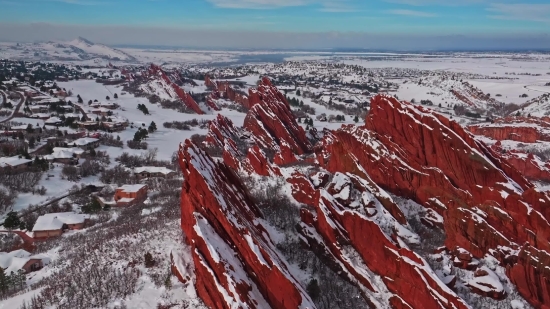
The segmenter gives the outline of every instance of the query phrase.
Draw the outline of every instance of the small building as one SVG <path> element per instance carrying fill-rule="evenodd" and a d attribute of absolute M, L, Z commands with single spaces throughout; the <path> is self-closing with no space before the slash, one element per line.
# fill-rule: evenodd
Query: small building
<path fill-rule="evenodd" d="M 83 149 L 88 150 L 99 147 L 100 143 L 99 144 L 99 139 L 95 138 L 85 137 L 83 137 L 68 143 L 69 146 L 82 148 Z"/>
<path fill-rule="evenodd" d="M 86 151 L 80 148 L 71 148 L 55 147 L 52 154 L 42 157 L 49 162 L 67 164 L 78 164 L 79 159 L 81 155 Z"/>
<path fill-rule="evenodd" d="M 28 273 L 39 270 L 45 265 L 49 263 L 49 259 L 42 255 L 36 255 L 34 256 L 30 253 L 24 250 L 20 249 L 8 253 L 6 252 L 0 252 L 0 265 L 3 269 L 5 274 L 18 273 L 21 269 L 24 273 Z"/>
<path fill-rule="evenodd" d="M 115 103 L 111 102 L 107 102 L 109 103 L 101 103 L 100 106 L 102 108 L 113 110 L 118 108 L 119 105 Z"/>
<path fill-rule="evenodd" d="M 45 125 L 51 126 L 55 126 L 60 125 L 64 122 L 58 117 L 54 117 L 56 116 L 52 117 L 51 117 L 46 120 L 45 121 Z"/>
<path fill-rule="evenodd" d="M 40 113 L 48 113 L 49 109 L 49 107 L 44 105 L 34 105 L 29 107 L 31 111 L 33 114 Z"/>
<path fill-rule="evenodd" d="M 134 185 L 125 185 L 116 189 L 114 196 L 114 199 L 116 203 L 116 206 L 129 206 L 144 200 L 147 198 L 147 193 L 148 187 L 143 184 L 136 184 Z"/>
<path fill-rule="evenodd" d="M 43 215 L 38 218 L 33 228 L 34 238 L 41 240 L 61 236 L 67 229 L 76 230 L 83 229 L 89 220 L 89 215 L 73 213 L 74 212 L 66 212 L 64 213 L 52 213 Z"/>
<path fill-rule="evenodd" d="M 32 160 L 26 159 L 18 156 L 14 156 L 12 157 L 0 157 L 0 169 L 21 170 L 26 169 L 32 162 Z"/>
<path fill-rule="evenodd" d="M 138 179 L 151 178 L 151 177 L 158 178 L 168 178 L 172 177 L 177 174 L 172 170 L 169 169 L 165 167 L 159 167 L 147 166 L 145 167 L 138 167 L 134 168 L 134 174 Z"/>

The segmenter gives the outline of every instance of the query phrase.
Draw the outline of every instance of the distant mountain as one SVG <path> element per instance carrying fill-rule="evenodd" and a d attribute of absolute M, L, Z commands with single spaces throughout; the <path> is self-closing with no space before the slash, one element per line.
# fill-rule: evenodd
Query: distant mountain
<path fill-rule="evenodd" d="M 76 39 L 68 42 L 57 42 L 29 43 L 17 43 L 0 44 L 0 55 L 5 58 L 25 60 L 65 60 L 69 61 L 101 59 L 111 61 L 135 61 L 134 57 L 118 49 L 101 44 L 94 43 L 82 37 Z"/>

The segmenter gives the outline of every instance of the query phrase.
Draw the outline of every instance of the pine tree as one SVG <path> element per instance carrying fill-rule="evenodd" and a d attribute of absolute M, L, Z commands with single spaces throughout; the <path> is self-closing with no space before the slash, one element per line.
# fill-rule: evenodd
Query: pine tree
<path fill-rule="evenodd" d="M 20 220 L 18 216 L 17 212 L 12 211 L 8 213 L 4 222 L 4 227 L 8 229 L 13 229 L 18 228 L 20 224 Z"/>
<path fill-rule="evenodd" d="M 359 117 L 356 115 L 354 119 L 354 122 L 357 123 L 359 122 Z"/>
<path fill-rule="evenodd" d="M 148 128 L 149 133 L 153 133 L 153 132 L 157 131 L 157 127 L 154 121 L 152 121 Z"/>
<path fill-rule="evenodd" d="M 3 268 L 1 266 L 0 269 L 0 295 L 5 296 L 7 293 L 9 288 L 8 284 L 8 280 Z"/>
<path fill-rule="evenodd" d="M 145 266 L 148 268 L 153 267 L 155 264 L 155 262 L 151 253 L 150 252 L 146 252 L 148 253 L 145 253 L 144 258 L 145 262 Z"/>
<path fill-rule="evenodd" d="M 316 279 L 311 279 L 309 283 L 308 284 L 306 289 L 309 295 L 314 301 L 318 299 L 320 295 L 321 291 L 319 287 L 318 283 Z"/>

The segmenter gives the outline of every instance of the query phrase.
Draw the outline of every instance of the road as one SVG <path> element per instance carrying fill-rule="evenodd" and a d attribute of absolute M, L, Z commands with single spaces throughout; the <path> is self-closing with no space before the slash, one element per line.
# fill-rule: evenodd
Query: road
<path fill-rule="evenodd" d="M 21 93 L 17 92 L 21 98 L 20 101 L 15 108 L 12 114 L 12 115 L 5 119 L 1 120 L 0 119 L 0 123 L 4 123 L 9 121 L 14 118 L 15 115 L 19 112 L 20 108 L 23 104 L 25 101 L 25 96 Z M 5 103 L 7 99 L 4 92 L 2 92 L 2 95 L 3 97 Z"/>

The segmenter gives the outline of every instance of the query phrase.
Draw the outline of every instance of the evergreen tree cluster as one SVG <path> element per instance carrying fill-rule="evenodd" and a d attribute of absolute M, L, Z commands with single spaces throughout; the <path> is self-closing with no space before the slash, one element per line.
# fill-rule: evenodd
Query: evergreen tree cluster
<path fill-rule="evenodd" d="M 0 266 L 0 298 L 4 299 L 15 293 L 22 290 L 26 288 L 26 276 L 23 270 L 19 270 L 18 272 L 13 272 L 13 271 L 8 274 L 6 274 L 5 270 Z"/>
<path fill-rule="evenodd" d="M 153 132 L 157 131 L 157 127 L 154 121 L 152 121 L 148 128 L 148 132 L 151 133 L 155 133 Z"/>
<path fill-rule="evenodd" d="M 296 107 L 300 107 L 304 105 L 303 101 L 299 100 L 295 98 L 291 98 L 287 96 L 285 97 L 290 106 Z"/>
<path fill-rule="evenodd" d="M 149 115 L 150 114 L 146 106 L 144 105 L 146 104 L 138 104 L 137 109 L 143 112 L 145 115 Z"/>
<path fill-rule="evenodd" d="M 343 115 L 336 115 L 336 121 L 340 121 L 341 122 L 345 121 L 345 116 Z"/>
<path fill-rule="evenodd" d="M 134 136 L 133 141 L 137 142 L 141 142 L 142 140 L 147 138 L 148 136 L 148 130 L 147 130 L 143 128 L 139 128 L 136 132 Z"/>

